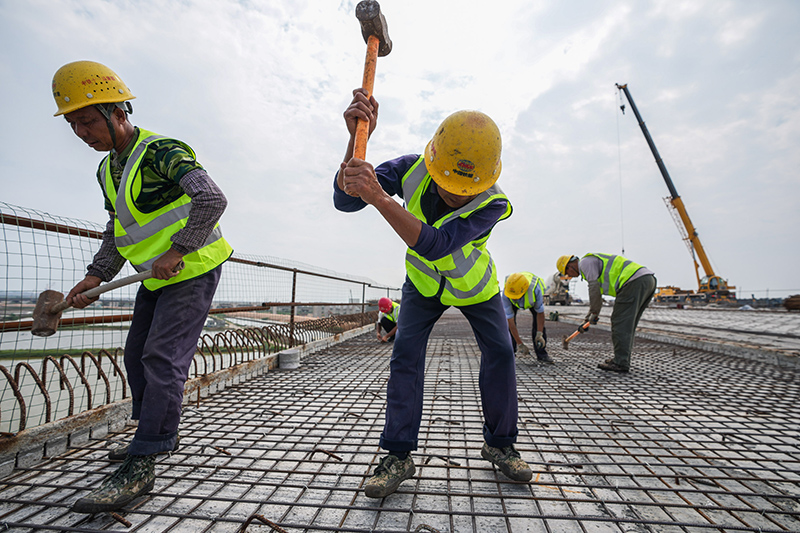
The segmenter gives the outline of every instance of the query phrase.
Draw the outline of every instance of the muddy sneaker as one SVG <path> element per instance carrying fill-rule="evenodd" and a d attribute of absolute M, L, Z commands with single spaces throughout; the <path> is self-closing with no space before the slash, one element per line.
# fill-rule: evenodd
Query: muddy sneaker
<path fill-rule="evenodd" d="M 415 467 L 410 453 L 405 460 L 401 460 L 395 456 L 389 455 L 382 458 L 373 475 L 367 482 L 365 489 L 366 496 L 372 498 L 383 498 L 395 492 L 401 483 L 403 481 L 412 477 L 415 473 Z"/>
<path fill-rule="evenodd" d="M 103 482 L 100 488 L 93 491 L 73 504 L 71 511 L 82 513 L 94 513 L 118 510 L 139 497 L 148 494 L 154 488 L 155 478 L 155 455 L 148 456 L 128 456 L 116 472 Z"/>
<path fill-rule="evenodd" d="M 125 446 L 120 446 L 110 449 L 108 455 L 108 460 L 112 462 L 122 462 L 127 458 L 128 454 L 129 445 L 123 445 Z M 180 446 L 180 436 L 178 433 L 175 445 L 172 450 L 173 452 L 178 450 Z M 162 452 L 158 452 L 157 455 L 166 455 L 172 453 L 169 451 Z"/>
<path fill-rule="evenodd" d="M 602 363 L 598 364 L 598 368 L 603 370 L 616 372 L 621 373 L 628 373 L 629 369 L 625 367 L 619 365 L 614 362 L 613 359 L 609 359 Z"/>
<path fill-rule="evenodd" d="M 537 356 L 537 360 L 542 363 L 551 364 L 555 364 L 555 361 L 547 354 L 546 354 L 542 356 Z"/>
<path fill-rule="evenodd" d="M 529 466 L 521 457 L 519 453 L 512 445 L 502 448 L 494 448 L 485 443 L 481 451 L 481 456 L 498 467 L 504 475 L 513 480 L 526 482 L 532 480 L 532 472 Z"/>

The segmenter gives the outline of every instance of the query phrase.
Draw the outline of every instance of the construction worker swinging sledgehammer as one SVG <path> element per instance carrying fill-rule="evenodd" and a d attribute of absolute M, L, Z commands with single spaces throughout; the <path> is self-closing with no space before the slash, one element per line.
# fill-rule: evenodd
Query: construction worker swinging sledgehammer
<path fill-rule="evenodd" d="M 185 382 L 225 263 L 233 251 L 222 235 L 218 221 L 228 204 L 224 195 L 196 159 L 194 152 L 187 144 L 134 126 L 130 121 L 132 92 L 110 68 L 92 61 L 78 61 L 62 66 L 53 77 L 52 90 L 57 106 L 56 116 L 63 116 L 74 134 L 92 149 L 105 154 L 96 175 L 110 216 L 99 248 L 84 277 L 68 294 L 65 301 L 79 310 L 97 300 L 82 293 L 113 279 L 128 260 L 140 272 L 152 269 L 152 278 L 144 280 L 137 293 L 125 346 L 124 361 L 132 399 L 132 417 L 139 424 L 130 444 L 109 450 L 108 460 L 123 464 L 97 488 L 73 502 L 72 512 L 95 513 L 117 510 L 154 490 L 156 456 L 176 450 Z"/>
<path fill-rule="evenodd" d="M 495 122 L 479 111 L 458 111 L 443 120 L 422 154 L 403 155 L 376 167 L 353 155 L 358 121 L 367 121 L 371 133 L 377 124 L 378 102 L 363 89 L 356 89 L 344 117 L 351 138 L 334 183 L 334 204 L 338 210 L 353 213 L 371 204 L 408 246 L 405 263 L 407 276 L 402 288 L 402 304 L 391 358 L 384 429 L 379 444 L 387 452 L 364 487 L 367 497 L 382 498 L 396 491 L 402 482 L 416 474 L 411 452 L 417 449 L 423 410 L 425 358 L 428 339 L 437 320 L 451 306 L 458 308 L 470 323 L 481 351 L 479 386 L 482 400 L 484 444 L 480 454 L 513 480 L 527 482 L 532 478 L 532 471 L 516 449 L 518 407 L 514 355 L 503 310 L 495 265 L 485 246 L 496 224 L 512 215 L 511 203 L 496 183 L 501 171 L 501 137 Z M 405 207 L 391 197 L 396 195 L 404 199 Z"/>

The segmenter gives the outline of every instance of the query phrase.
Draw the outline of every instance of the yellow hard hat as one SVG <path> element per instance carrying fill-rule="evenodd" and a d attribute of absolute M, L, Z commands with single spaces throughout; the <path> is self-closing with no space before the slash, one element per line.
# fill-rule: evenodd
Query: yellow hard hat
<path fill-rule="evenodd" d="M 577 259 L 577 257 L 572 255 L 564 255 L 559 257 L 556 264 L 558 272 L 562 275 L 564 275 L 568 264 L 573 258 Z"/>
<path fill-rule="evenodd" d="M 429 173 L 438 186 L 450 193 L 463 196 L 476 195 L 490 188 L 497 180 L 501 172 L 501 137 L 499 129 L 492 119 L 479 111 L 464 110 L 452 114 L 441 123 L 425 150 L 425 162 Z"/>
<path fill-rule="evenodd" d="M 530 282 L 522 273 L 515 273 L 510 275 L 509 275 L 505 282 L 504 293 L 509 299 L 516 300 L 522 297 L 529 288 Z"/>
<path fill-rule="evenodd" d="M 122 80 L 109 68 L 99 63 L 91 61 L 76 61 L 62 66 L 55 74 L 52 81 L 52 90 L 58 109 L 54 116 L 65 114 L 95 104 L 124 102 L 135 98 Z"/>

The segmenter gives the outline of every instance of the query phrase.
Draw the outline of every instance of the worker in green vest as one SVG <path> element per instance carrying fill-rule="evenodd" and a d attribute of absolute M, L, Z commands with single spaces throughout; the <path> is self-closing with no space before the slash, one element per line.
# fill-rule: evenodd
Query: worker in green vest
<path fill-rule="evenodd" d="M 512 345 L 516 351 L 523 355 L 529 355 L 530 351 L 521 338 L 516 323 L 516 316 L 519 309 L 529 310 L 533 316 L 533 322 L 531 336 L 533 340 L 534 350 L 538 361 L 552 365 L 554 361 L 546 351 L 547 335 L 545 326 L 543 293 L 544 283 L 543 279 L 529 272 L 516 272 L 506 277 L 502 299 L 503 305 L 512 339 Z"/>
<path fill-rule="evenodd" d="M 515 447 L 518 411 L 514 354 L 501 301 L 495 265 L 485 246 L 495 225 L 512 214 L 511 203 L 496 183 L 501 171 L 501 141 L 499 129 L 488 116 L 477 111 L 459 111 L 445 118 L 421 154 L 407 154 L 374 167 L 364 160 L 353 157 L 357 121 L 367 121 L 371 133 L 377 124 L 378 103 L 362 89 L 355 89 L 352 102 L 343 114 L 351 139 L 334 181 L 334 206 L 342 212 L 355 212 L 371 204 L 406 244 L 406 280 L 402 288 L 402 302 L 390 365 L 385 422 L 379 445 L 387 452 L 364 487 L 366 496 L 380 499 L 396 491 L 402 481 L 414 476 L 415 467 L 411 454 L 418 446 L 418 436 L 423 414 L 423 388 L 427 341 L 437 320 L 450 306 L 456 306 L 469 321 L 481 352 L 479 386 L 481 391 L 484 444 L 480 454 L 514 481 L 529 481 L 533 474 Z M 396 195 L 404 200 L 403 206 L 391 197 Z"/>
<path fill-rule="evenodd" d="M 51 88 L 57 105 L 56 116 L 63 116 L 73 132 L 93 150 L 107 153 L 96 173 L 110 217 L 99 248 L 83 279 L 67 294 L 66 301 L 76 308 L 84 308 L 98 298 L 89 299 L 81 293 L 115 277 L 128 260 L 137 271 L 152 270 L 152 278 L 144 281 L 137 292 L 133 316 L 125 346 L 124 361 L 132 398 L 132 419 L 138 420 L 137 430 L 129 445 L 110 450 L 109 459 L 123 463 L 101 486 L 73 503 L 73 512 L 92 513 L 117 510 L 154 489 L 156 455 L 176 450 L 185 381 L 220 278 L 221 266 L 233 252 L 223 237 L 218 222 L 228 203 L 224 195 L 196 159 L 193 150 L 185 143 L 135 127 L 129 120 L 133 95 L 123 81 L 107 66 L 91 61 L 78 61 L 62 66 L 54 75 Z"/>
<path fill-rule="evenodd" d="M 576 256 L 566 255 L 559 258 L 556 265 L 560 274 L 572 277 L 580 277 L 588 282 L 590 305 L 586 320 L 593 324 L 597 324 L 601 310 L 603 294 L 615 298 L 611 319 L 611 329 L 614 352 L 614 357 L 598 365 L 599 369 L 627 374 L 630 368 L 636 328 L 642 315 L 652 299 L 656 289 L 656 279 L 652 271 L 622 256 L 597 253 L 589 253 L 580 259 Z"/>

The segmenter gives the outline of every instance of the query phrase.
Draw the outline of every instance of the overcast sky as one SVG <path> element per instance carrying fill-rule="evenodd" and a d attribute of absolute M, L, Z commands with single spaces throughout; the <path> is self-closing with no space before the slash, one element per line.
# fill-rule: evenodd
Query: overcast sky
<path fill-rule="evenodd" d="M 629 106 L 623 116 L 615 83 L 627 84 L 716 270 L 745 296 L 784 296 L 800 292 L 800 283 L 792 270 L 800 263 L 800 30 L 800 1 L 680 1 L 382 0 L 394 50 L 378 61 L 375 94 L 381 105 L 379 125 L 368 146 L 367 159 L 375 165 L 398 155 L 421 152 L 438 124 L 456 109 L 478 109 L 493 117 L 503 135 L 503 171 L 499 183 L 514 205 L 513 217 L 497 225 L 488 244 L 501 277 L 521 269 L 550 277 L 560 254 L 621 253 L 655 271 L 659 284 L 697 288 L 691 257 L 662 199 L 669 193 Z M 65 63 L 86 58 L 109 65 L 135 94 L 133 124 L 186 141 L 230 200 L 222 230 L 237 252 L 290 259 L 400 287 L 404 274 L 404 245 L 372 207 L 355 214 L 337 213 L 332 204 L 332 181 L 348 142 L 342 113 L 361 80 L 365 46 L 351 0 L 135 0 L 0 0 L 0 101 L 3 123 L 0 133 L 0 201 L 64 216 L 105 223 L 102 195 L 93 176 L 101 156 L 82 143 L 55 112 L 50 86 L 54 72 Z"/>

